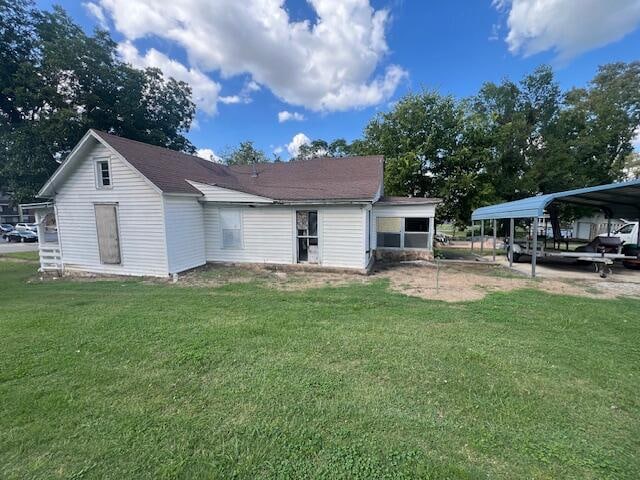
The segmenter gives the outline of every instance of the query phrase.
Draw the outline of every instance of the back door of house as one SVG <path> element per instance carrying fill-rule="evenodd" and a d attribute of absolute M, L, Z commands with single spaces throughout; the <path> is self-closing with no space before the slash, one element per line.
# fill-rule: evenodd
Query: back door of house
<path fill-rule="evenodd" d="M 319 263 L 319 250 L 318 227 L 318 214 L 317 210 L 300 210 L 296 212 L 297 251 L 297 263 Z"/>

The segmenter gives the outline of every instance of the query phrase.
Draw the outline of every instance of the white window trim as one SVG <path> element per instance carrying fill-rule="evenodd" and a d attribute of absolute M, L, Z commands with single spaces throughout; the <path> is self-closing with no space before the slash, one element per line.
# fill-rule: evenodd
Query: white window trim
<path fill-rule="evenodd" d="M 113 188 L 113 174 L 112 170 L 111 157 L 97 157 L 93 159 L 94 163 L 94 170 L 95 184 L 97 189 L 102 190 L 109 190 Z M 101 184 L 102 177 L 101 176 L 101 171 L 99 167 L 99 163 L 107 162 L 108 166 L 109 176 L 110 185 L 106 186 Z"/>
<path fill-rule="evenodd" d="M 431 217 L 413 216 L 383 215 L 376 215 L 375 219 L 376 248 L 380 249 L 397 250 L 431 250 L 430 246 L 430 236 L 432 235 L 431 228 L 432 228 L 431 221 Z M 377 222 L 378 218 L 401 218 L 401 225 L 400 232 L 378 232 L 377 227 Z M 427 232 L 405 232 L 405 220 L 408 218 L 414 218 L 427 219 L 429 231 Z M 400 234 L 400 247 L 393 247 L 379 246 L 377 243 L 377 237 L 378 233 L 389 233 Z M 427 238 L 427 247 L 405 247 L 405 233 L 416 234 L 424 234 Z"/>
<path fill-rule="evenodd" d="M 222 250 L 244 250 L 245 246 L 244 241 L 244 217 L 242 208 L 230 207 L 221 207 L 218 209 L 219 217 L 219 232 Z M 222 216 L 222 211 L 236 211 L 239 213 L 240 223 L 240 246 L 224 246 L 224 238 Z"/>

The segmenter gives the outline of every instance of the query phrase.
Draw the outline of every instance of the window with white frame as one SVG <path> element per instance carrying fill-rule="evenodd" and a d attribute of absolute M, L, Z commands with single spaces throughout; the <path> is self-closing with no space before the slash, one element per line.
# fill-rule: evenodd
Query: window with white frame
<path fill-rule="evenodd" d="M 220 209 L 220 219 L 222 234 L 222 244 L 223 248 L 236 249 L 242 248 L 242 228 L 241 209 Z"/>
<path fill-rule="evenodd" d="M 108 159 L 102 159 L 97 161 L 96 162 L 96 180 L 98 188 L 111 188 L 112 185 L 110 168 L 110 164 Z"/>
<path fill-rule="evenodd" d="M 404 218 L 404 248 L 428 248 L 429 232 L 429 222 L 428 218 Z"/>
<path fill-rule="evenodd" d="M 429 219 L 424 217 L 420 218 L 404 217 L 377 217 L 376 234 L 378 248 L 414 248 L 424 249 L 429 248 Z"/>

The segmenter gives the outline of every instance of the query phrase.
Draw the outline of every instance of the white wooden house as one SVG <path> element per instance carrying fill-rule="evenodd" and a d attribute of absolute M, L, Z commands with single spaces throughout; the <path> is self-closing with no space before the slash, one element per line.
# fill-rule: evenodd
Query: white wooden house
<path fill-rule="evenodd" d="M 387 198 L 383 196 L 383 158 L 379 156 L 315 159 L 250 166 L 225 166 L 196 157 L 90 129 L 39 192 L 39 197 L 50 200 L 35 207 L 41 228 L 57 229 L 57 235 L 41 236 L 42 269 L 130 275 L 168 276 L 211 262 L 275 264 L 315 263 L 319 266 L 367 271 L 373 263 L 375 251 L 414 251 L 429 254 L 432 250 L 435 208 L 439 200 L 426 198 Z"/>

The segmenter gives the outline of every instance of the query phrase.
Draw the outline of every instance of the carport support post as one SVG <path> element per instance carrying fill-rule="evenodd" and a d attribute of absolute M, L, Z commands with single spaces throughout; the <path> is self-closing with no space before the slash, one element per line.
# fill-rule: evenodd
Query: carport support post
<path fill-rule="evenodd" d="M 484 231 L 485 223 L 484 219 L 482 220 L 481 221 L 481 228 L 480 249 L 480 253 L 483 254 L 484 250 L 485 233 Z"/>
<path fill-rule="evenodd" d="M 497 236 L 496 227 L 497 227 L 496 223 L 496 219 L 494 217 L 493 222 L 493 260 L 495 263 L 496 259 L 496 250 Z"/>
<path fill-rule="evenodd" d="M 509 266 L 512 267 L 513 263 L 513 256 L 515 225 L 514 218 L 510 218 L 510 223 L 509 244 Z"/>
<path fill-rule="evenodd" d="M 538 228 L 539 220 L 536 216 L 533 221 L 533 231 L 532 246 L 531 269 L 531 274 L 534 279 L 536 276 L 537 251 L 537 246 Z"/>
<path fill-rule="evenodd" d="M 471 249 L 472 253 L 474 249 L 474 238 L 475 226 L 475 222 L 476 221 L 472 220 L 471 229 Z"/>

